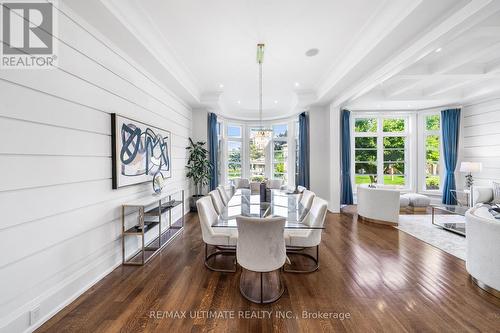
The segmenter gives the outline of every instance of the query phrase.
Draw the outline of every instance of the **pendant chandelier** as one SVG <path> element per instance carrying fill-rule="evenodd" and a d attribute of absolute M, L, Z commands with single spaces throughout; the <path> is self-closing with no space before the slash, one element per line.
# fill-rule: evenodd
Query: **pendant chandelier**
<path fill-rule="evenodd" d="M 254 138 L 255 145 L 260 149 L 264 149 L 270 141 L 272 133 L 272 129 L 267 129 L 263 127 L 262 117 L 263 107 L 263 83 L 262 68 L 264 56 L 264 44 L 260 43 L 257 46 L 257 61 L 259 68 L 259 127 L 256 132 Z"/>

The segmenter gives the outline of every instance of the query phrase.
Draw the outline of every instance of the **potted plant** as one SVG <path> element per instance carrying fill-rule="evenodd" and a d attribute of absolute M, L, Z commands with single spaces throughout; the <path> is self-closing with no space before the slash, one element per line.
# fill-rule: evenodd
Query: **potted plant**
<path fill-rule="evenodd" d="M 188 170 L 186 177 L 192 179 L 195 186 L 195 194 L 190 199 L 190 208 L 193 212 L 197 211 L 196 205 L 196 201 L 202 197 L 203 197 L 202 191 L 204 186 L 208 184 L 210 178 L 210 174 L 213 167 L 211 162 L 208 159 L 208 151 L 205 147 L 205 142 L 200 141 L 195 143 L 191 138 L 189 138 L 190 146 L 186 147 L 189 153 L 188 162 L 186 166 Z"/>

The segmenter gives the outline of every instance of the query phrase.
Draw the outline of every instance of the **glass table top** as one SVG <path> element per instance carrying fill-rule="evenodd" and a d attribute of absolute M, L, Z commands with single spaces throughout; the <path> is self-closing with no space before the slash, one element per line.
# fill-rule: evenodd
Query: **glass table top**
<path fill-rule="evenodd" d="M 439 210 L 447 212 L 451 214 L 465 216 L 465 213 L 471 208 L 469 207 L 454 205 L 446 205 L 442 204 L 444 205 L 432 205 L 433 208 Z"/>
<path fill-rule="evenodd" d="M 460 206 L 454 205 L 432 205 L 432 224 L 433 224 L 442 228 L 460 235 L 465 236 L 466 234 L 466 226 L 465 215 L 469 207 Z M 436 214 L 435 211 L 436 210 L 443 212 L 445 214 Z"/>
<path fill-rule="evenodd" d="M 304 223 L 304 219 L 310 211 L 300 203 L 300 195 L 280 190 L 271 190 L 269 202 L 260 202 L 260 195 L 251 193 L 250 189 L 238 189 L 230 200 L 227 206 L 222 211 L 213 227 L 237 228 L 236 216 L 257 217 L 263 218 L 270 217 L 277 217 L 281 216 L 286 218 L 285 229 L 324 229 L 324 225 L 316 226 L 310 226 Z"/>

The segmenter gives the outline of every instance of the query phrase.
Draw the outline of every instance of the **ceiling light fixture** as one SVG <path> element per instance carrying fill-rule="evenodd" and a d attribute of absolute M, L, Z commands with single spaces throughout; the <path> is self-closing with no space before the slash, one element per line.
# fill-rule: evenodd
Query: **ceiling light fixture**
<path fill-rule="evenodd" d="M 223 84 L 219 84 L 219 88 L 222 88 L 220 89 L 224 88 L 224 85 Z"/>
<path fill-rule="evenodd" d="M 299 87 L 300 85 L 300 83 L 298 82 L 296 82 L 294 83 L 295 87 Z"/>
<path fill-rule="evenodd" d="M 438 53 L 442 51 L 442 48 L 440 47 L 436 49 L 435 52 Z"/>
<path fill-rule="evenodd" d="M 255 145 L 260 149 L 264 149 L 268 144 L 270 140 L 272 133 L 272 129 L 267 129 L 263 127 L 262 119 L 263 97 L 263 81 L 262 68 L 264 57 L 264 48 L 265 46 L 262 42 L 257 45 L 257 61 L 259 68 L 259 117 L 260 125 L 254 138 Z"/>
<path fill-rule="evenodd" d="M 276 100 L 275 99 L 274 104 L 278 104 L 278 101 Z"/>
<path fill-rule="evenodd" d="M 310 48 L 312 49 L 307 50 L 305 53 L 306 56 L 311 57 L 315 56 L 319 53 L 319 49 L 315 48 Z"/>
<path fill-rule="evenodd" d="M 241 104 L 241 101 L 239 100 L 238 99 L 237 104 Z"/>

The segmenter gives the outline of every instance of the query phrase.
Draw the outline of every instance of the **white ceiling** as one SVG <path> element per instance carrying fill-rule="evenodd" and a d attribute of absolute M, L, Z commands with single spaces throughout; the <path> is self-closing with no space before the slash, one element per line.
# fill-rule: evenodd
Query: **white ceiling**
<path fill-rule="evenodd" d="M 84 7 L 79 0 L 66 0 L 72 7 L 127 52 L 150 56 L 148 64 L 158 69 L 152 72 L 193 107 L 207 106 L 226 116 L 237 118 L 256 118 L 258 105 L 258 68 L 255 57 L 257 42 L 266 43 L 264 66 L 264 118 L 275 118 L 298 112 L 310 105 L 332 103 L 355 109 L 415 109 L 450 104 L 457 104 L 500 92 L 500 0 L 227 0 L 87 0 Z M 110 26 L 114 18 L 142 45 L 131 47 L 117 24 Z M 319 55 L 308 58 L 304 53 L 311 48 L 319 48 Z M 105 19 L 104 10 L 109 11 L 109 18 Z"/>

